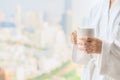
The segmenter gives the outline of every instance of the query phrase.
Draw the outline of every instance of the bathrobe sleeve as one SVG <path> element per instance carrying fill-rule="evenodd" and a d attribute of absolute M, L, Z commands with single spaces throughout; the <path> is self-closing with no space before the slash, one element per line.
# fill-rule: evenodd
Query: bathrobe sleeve
<path fill-rule="evenodd" d="M 110 42 L 106 40 L 107 41 L 103 40 L 102 50 L 100 62 L 100 72 L 103 76 L 104 75 L 108 76 L 114 79 L 115 80 L 120 80 L 120 24 L 118 24 L 117 27 L 116 31 L 115 29 L 115 34 L 113 35 L 114 37 L 113 41 Z"/>
<path fill-rule="evenodd" d="M 87 63 L 91 60 L 92 56 L 84 53 L 84 52 L 77 50 L 77 45 L 73 45 L 73 49 L 72 56 L 73 61 L 78 64 L 83 64 L 84 65 L 89 64 Z"/>

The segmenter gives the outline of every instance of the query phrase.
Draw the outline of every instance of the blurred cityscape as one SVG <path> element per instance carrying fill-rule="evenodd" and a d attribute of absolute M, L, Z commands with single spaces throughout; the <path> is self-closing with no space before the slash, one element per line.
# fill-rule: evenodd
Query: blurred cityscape
<path fill-rule="evenodd" d="M 4 11 L 0 10 L 0 61 L 0 80 L 80 80 L 80 72 L 82 68 L 72 62 L 71 63 L 71 59 L 72 51 L 70 41 L 70 35 L 71 31 L 75 29 L 78 25 L 79 21 L 76 20 L 76 12 L 74 8 L 73 9 L 74 5 L 78 5 L 77 2 L 79 0 L 64 0 L 65 4 L 64 5 L 64 11 L 61 16 L 60 19 L 52 19 L 51 15 L 49 13 L 45 12 L 40 13 L 39 11 L 30 11 L 24 12 L 24 8 L 23 6 L 19 4 L 14 8 L 15 12 L 12 16 L 8 16 Z"/>

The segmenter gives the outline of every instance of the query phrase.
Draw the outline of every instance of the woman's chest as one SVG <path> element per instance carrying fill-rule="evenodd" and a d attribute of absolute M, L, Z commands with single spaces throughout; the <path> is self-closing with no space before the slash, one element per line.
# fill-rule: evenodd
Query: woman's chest
<path fill-rule="evenodd" d="M 114 20 L 114 21 L 111 25 L 109 18 L 110 17 L 106 18 L 104 16 L 100 19 L 99 28 L 99 33 L 98 33 L 100 38 L 110 40 L 112 40 L 115 36 L 117 32 L 118 28 L 120 24 L 120 19 L 116 18 L 118 19 Z"/>

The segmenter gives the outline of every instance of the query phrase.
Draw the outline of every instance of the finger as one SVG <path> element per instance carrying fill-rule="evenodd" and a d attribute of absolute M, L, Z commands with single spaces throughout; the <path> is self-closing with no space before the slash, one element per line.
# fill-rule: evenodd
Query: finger
<path fill-rule="evenodd" d="M 72 36 L 71 37 L 71 41 L 77 41 L 77 38 Z"/>
<path fill-rule="evenodd" d="M 71 33 L 74 35 L 77 35 L 77 31 L 75 31 Z"/>
<path fill-rule="evenodd" d="M 95 52 L 91 49 L 87 49 L 86 52 L 88 54 L 93 54 Z"/>
<path fill-rule="evenodd" d="M 72 35 L 76 34 L 74 33 L 76 32 L 72 32 Z"/>
<path fill-rule="evenodd" d="M 88 53 L 92 54 L 90 53 L 96 53 L 96 49 L 97 50 L 95 46 L 94 48 L 90 48 L 88 51 L 87 49 Z"/>
<path fill-rule="evenodd" d="M 84 52 L 87 54 L 90 54 L 91 52 L 91 50 L 90 49 L 86 49 Z"/>
<path fill-rule="evenodd" d="M 77 39 L 77 37 L 72 35 L 71 38 L 72 39 L 78 40 Z"/>
<path fill-rule="evenodd" d="M 78 43 L 77 44 L 81 46 L 86 46 L 87 44 L 87 43 L 82 41 L 78 41 Z"/>
<path fill-rule="evenodd" d="M 84 46 L 86 48 L 92 48 L 97 46 L 94 44 L 92 44 L 88 42 L 78 41 L 78 43 L 77 44 L 81 46 Z"/>
<path fill-rule="evenodd" d="M 71 39 L 71 40 L 73 44 L 77 44 L 77 40 L 73 39 Z"/>
<path fill-rule="evenodd" d="M 95 46 L 99 44 L 95 41 L 83 41 L 89 46 Z"/>
<path fill-rule="evenodd" d="M 74 32 L 71 33 L 71 38 L 77 38 Z"/>
<path fill-rule="evenodd" d="M 86 50 L 86 53 L 92 53 L 92 52 L 95 47 L 91 46 L 84 47 L 86 48 L 85 52 Z"/>
<path fill-rule="evenodd" d="M 87 42 L 89 43 L 86 43 L 86 47 L 92 48 L 96 48 L 97 46 L 95 42 L 95 44 L 91 43 Z"/>
<path fill-rule="evenodd" d="M 71 41 L 75 40 L 76 42 L 77 38 L 77 37 L 74 32 L 72 32 L 71 37 Z"/>
<path fill-rule="evenodd" d="M 86 54 L 91 54 L 91 51 L 85 51 Z"/>
<path fill-rule="evenodd" d="M 83 40 L 93 40 L 93 38 L 92 37 L 84 36 L 85 37 L 81 37 L 78 39 Z"/>
<path fill-rule="evenodd" d="M 94 45 L 92 46 L 88 46 L 87 49 L 90 49 L 95 51 L 100 48 L 99 47 L 99 46 Z"/>
<path fill-rule="evenodd" d="M 96 53 L 97 49 L 97 47 L 94 47 L 90 49 L 92 50 L 91 53 Z"/>
<path fill-rule="evenodd" d="M 93 41 L 90 43 L 88 44 L 94 45 L 99 44 L 95 41 Z"/>

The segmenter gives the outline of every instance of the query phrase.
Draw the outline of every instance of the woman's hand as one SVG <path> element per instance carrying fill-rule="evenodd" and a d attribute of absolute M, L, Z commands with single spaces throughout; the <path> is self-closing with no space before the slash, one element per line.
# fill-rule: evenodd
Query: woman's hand
<path fill-rule="evenodd" d="M 102 45 L 102 41 L 100 39 L 89 37 L 83 37 L 79 38 L 77 45 L 78 43 L 78 49 L 81 51 L 83 51 L 87 53 L 88 54 L 100 54 L 101 53 Z M 80 47 L 81 46 L 83 47 Z"/>
<path fill-rule="evenodd" d="M 77 32 L 75 30 L 74 32 L 72 32 L 71 37 L 71 41 L 75 46 L 77 43 Z"/>

